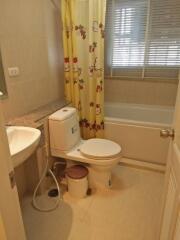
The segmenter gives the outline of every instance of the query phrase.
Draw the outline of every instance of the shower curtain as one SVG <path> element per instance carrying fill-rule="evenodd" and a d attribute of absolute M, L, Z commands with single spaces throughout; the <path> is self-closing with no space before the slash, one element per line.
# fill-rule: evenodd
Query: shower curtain
<path fill-rule="evenodd" d="M 62 0 L 61 5 L 63 28 L 64 65 L 65 79 L 65 92 L 66 100 L 72 102 L 73 106 L 76 107 L 79 113 L 82 136 L 85 139 L 96 137 L 103 138 L 104 122 L 104 26 L 105 22 L 106 0 Z"/>

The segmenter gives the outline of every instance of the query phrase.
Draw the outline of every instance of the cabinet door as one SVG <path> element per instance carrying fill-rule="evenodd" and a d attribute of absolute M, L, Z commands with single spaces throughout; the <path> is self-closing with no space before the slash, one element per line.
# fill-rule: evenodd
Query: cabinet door
<path fill-rule="evenodd" d="M 180 233 L 180 222 L 179 224 L 180 218 L 180 170 L 180 166 L 179 149 L 178 149 L 176 144 L 172 144 L 172 146 L 170 146 L 171 150 L 172 150 L 170 155 L 169 156 L 169 173 L 167 176 L 168 182 L 167 180 L 166 187 L 166 192 L 164 208 L 161 227 L 160 240 L 173 240 L 177 238 L 178 235 L 178 240 L 180 240 L 179 231 Z"/>
<path fill-rule="evenodd" d="M 171 141 L 169 151 L 168 162 L 166 182 L 166 193 L 164 207 L 163 217 L 162 217 L 160 233 L 160 240 L 180 240 L 180 226 L 179 207 L 180 185 L 180 83 L 178 87 L 177 95 L 173 125 L 175 136 Z"/>
<path fill-rule="evenodd" d="M 0 215 L 0 239 L 3 240 L 7 240 L 6 234 L 5 231 L 4 225 L 1 214 Z"/>
<path fill-rule="evenodd" d="M 168 240 L 170 239 L 170 235 L 173 227 L 172 225 L 173 221 L 173 217 L 175 210 L 177 200 L 178 192 L 177 184 L 175 176 L 173 169 L 171 169 L 168 182 L 166 200 L 164 210 L 162 225 L 161 231 L 161 235 L 160 239 L 163 240 Z"/>
<path fill-rule="evenodd" d="M 173 240 L 180 240 L 180 194 L 179 196 L 179 201 L 177 215 L 175 226 L 173 237 Z"/>

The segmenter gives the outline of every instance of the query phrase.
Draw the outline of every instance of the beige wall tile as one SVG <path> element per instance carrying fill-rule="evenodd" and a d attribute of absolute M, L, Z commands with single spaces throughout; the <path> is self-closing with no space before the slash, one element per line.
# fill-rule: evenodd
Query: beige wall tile
<path fill-rule="evenodd" d="M 53 5 L 52 1 L 46 0 L 30 0 L 18 0 L 14 1 L 10 0 L 4 1 L 0 0 L 1 7 L 0 10 L 0 42 L 5 73 L 8 91 L 8 99 L 4 100 L 5 114 L 6 120 L 25 114 L 43 105 L 47 104 L 56 100 L 64 98 L 63 73 L 63 53 L 61 31 L 60 10 Z M 9 77 L 7 68 L 15 66 L 19 67 L 20 71 L 20 75 L 16 77 Z"/>
<path fill-rule="evenodd" d="M 166 105 L 171 106 L 175 104 L 176 95 L 177 89 L 177 84 L 175 83 L 168 83 L 141 81 L 134 81 L 118 80 L 106 79 L 105 82 L 105 100 L 109 102 L 121 102 L 139 104 L 161 105 Z"/>

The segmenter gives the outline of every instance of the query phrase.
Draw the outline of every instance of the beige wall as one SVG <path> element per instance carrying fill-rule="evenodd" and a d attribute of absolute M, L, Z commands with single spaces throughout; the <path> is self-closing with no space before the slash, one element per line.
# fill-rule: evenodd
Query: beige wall
<path fill-rule="evenodd" d="M 175 104 L 176 95 L 177 89 L 177 83 L 159 82 L 137 81 L 119 80 L 105 79 L 105 101 L 112 102 L 118 102 L 129 103 L 140 104 L 161 105 L 166 105 L 170 106 Z"/>
<path fill-rule="evenodd" d="M 3 103 L 5 107 L 5 117 L 8 119 L 24 114 L 50 102 L 63 98 L 63 61 L 62 40 L 60 34 L 60 18 L 59 13 L 50 0 L 0 0 L 0 42 L 2 51 L 2 55 L 9 97 Z M 9 77 L 7 69 L 16 66 L 20 68 L 20 75 L 16 77 Z"/>

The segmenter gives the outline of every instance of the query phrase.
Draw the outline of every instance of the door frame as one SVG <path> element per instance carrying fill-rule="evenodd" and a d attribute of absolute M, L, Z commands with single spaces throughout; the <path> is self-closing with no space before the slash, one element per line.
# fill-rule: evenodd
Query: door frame
<path fill-rule="evenodd" d="M 0 167 L 0 210 L 4 226 L 5 232 L 7 236 L 7 240 L 24 240 L 26 239 L 24 227 L 21 212 L 16 183 L 13 187 L 11 184 L 9 173 L 13 174 L 15 172 L 14 171 L 11 160 L 9 148 L 7 136 L 4 122 L 5 124 L 3 113 L 3 108 L 1 100 L 0 101 Z"/>
<path fill-rule="evenodd" d="M 175 174 L 176 177 L 175 182 L 177 194 L 175 204 L 173 207 L 173 212 L 171 212 L 171 222 L 169 226 L 169 231 L 168 235 L 172 240 L 172 238 L 174 234 L 175 226 L 177 218 L 177 214 L 179 214 L 180 202 L 180 174 L 179 176 L 180 170 L 180 79 L 179 81 L 176 99 L 175 109 L 172 127 L 175 131 L 175 135 L 174 139 L 171 139 L 167 158 L 167 162 L 165 178 L 164 189 L 162 203 L 161 215 L 159 231 L 158 236 L 160 237 L 157 239 L 160 239 L 163 227 L 163 223 L 165 210 L 167 196 L 168 190 L 168 186 L 171 173 L 172 169 Z"/>

